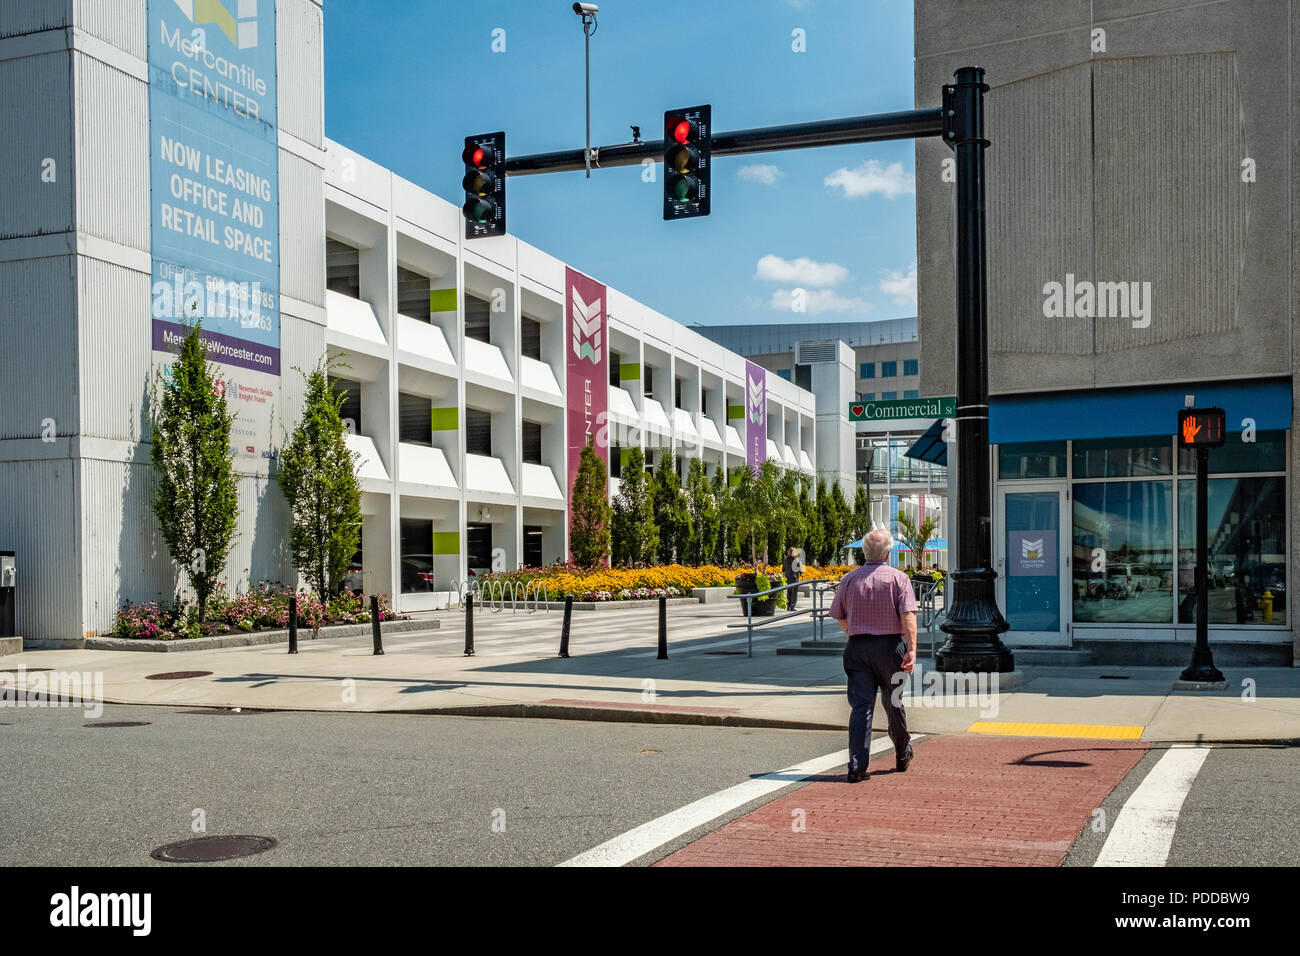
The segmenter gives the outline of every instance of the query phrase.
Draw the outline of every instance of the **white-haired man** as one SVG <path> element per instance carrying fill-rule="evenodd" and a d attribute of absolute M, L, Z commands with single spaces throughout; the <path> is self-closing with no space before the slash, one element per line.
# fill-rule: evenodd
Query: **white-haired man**
<path fill-rule="evenodd" d="M 887 530 L 876 529 L 863 538 L 864 565 L 846 574 L 840 583 L 829 612 L 848 637 L 843 657 L 850 705 L 848 782 L 853 783 L 868 779 L 870 735 L 876 696 L 879 689 L 887 715 L 890 737 L 896 752 L 896 771 L 906 772 L 913 755 L 902 704 L 893 704 L 891 689 L 899 672 L 912 673 L 916 659 L 916 599 L 909 579 L 903 572 L 887 564 L 894 540 Z"/>

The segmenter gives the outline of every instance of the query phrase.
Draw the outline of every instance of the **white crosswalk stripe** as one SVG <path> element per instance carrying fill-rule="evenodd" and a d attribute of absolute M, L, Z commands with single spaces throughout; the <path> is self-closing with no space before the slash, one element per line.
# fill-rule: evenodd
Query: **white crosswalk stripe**
<path fill-rule="evenodd" d="M 1094 865 L 1099 866 L 1164 866 L 1168 860 L 1181 808 L 1201 768 L 1210 752 L 1210 748 L 1187 744 L 1174 744 L 1168 749 L 1126 801 Z"/>

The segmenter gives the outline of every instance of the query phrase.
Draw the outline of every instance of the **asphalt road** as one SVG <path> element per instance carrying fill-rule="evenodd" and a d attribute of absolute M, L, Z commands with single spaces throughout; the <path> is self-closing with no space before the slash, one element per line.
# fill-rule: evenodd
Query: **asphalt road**
<path fill-rule="evenodd" d="M 362 714 L 185 712 L 182 708 L 108 705 L 98 721 L 87 721 L 80 710 L 8 709 L 0 713 L 0 755 L 7 783 L 0 805 L 0 865 L 159 865 L 148 854 L 161 845 L 191 838 L 196 809 L 204 811 L 206 834 L 253 834 L 274 837 L 280 845 L 269 852 L 222 865 L 554 865 L 670 810 L 748 779 L 844 748 L 840 733 L 646 724 Z M 126 721 L 148 721 L 146 726 L 104 726 Z M 724 820 L 752 809 L 746 804 Z"/>
<path fill-rule="evenodd" d="M 203 834 L 261 834 L 280 841 L 272 851 L 220 865 L 250 866 L 555 865 L 673 810 L 744 781 L 844 749 L 842 733 L 648 724 L 371 714 L 199 711 L 180 708 L 108 705 L 99 720 L 87 721 L 79 709 L 0 709 L 0 764 L 5 767 L 6 791 L 0 803 L 0 865 L 159 865 L 148 854 L 157 847 Z M 1300 865 L 1300 747 L 1228 745 L 1211 748 L 1181 807 L 1167 865 L 1219 866 Z M 1159 746 L 1143 756 L 1102 802 L 1100 825 L 1085 824 L 1063 864 L 1092 867 L 1126 802 L 1166 752 Z M 803 784 L 797 783 L 740 806 L 636 861 L 647 864 Z M 996 786 L 1001 768 L 991 765 L 979 786 Z M 205 830 L 193 829 L 200 810 Z"/>

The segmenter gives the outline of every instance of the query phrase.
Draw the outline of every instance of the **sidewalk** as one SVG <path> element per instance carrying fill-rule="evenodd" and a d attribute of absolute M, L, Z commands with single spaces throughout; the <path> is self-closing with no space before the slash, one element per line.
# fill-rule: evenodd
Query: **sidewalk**
<path fill-rule="evenodd" d="M 85 650 L 33 651 L 0 660 L 0 674 L 23 667 L 102 674 L 105 702 L 232 708 L 551 717 L 844 730 L 849 710 L 839 656 L 776 655 L 776 647 L 790 646 L 809 636 L 807 619 L 755 632 L 754 658 L 745 657 L 745 630 L 726 627 L 738 619 L 734 608 L 700 605 L 669 609 L 669 660 L 656 660 L 654 609 L 574 615 L 570 659 L 557 658 L 560 614 L 476 614 L 476 657 L 463 657 L 463 617 L 459 611 L 424 614 L 440 628 L 385 636 L 385 655 L 373 657 L 368 637 L 301 640 L 299 655 L 289 656 L 284 645 L 171 652 L 165 655 Z M 905 700 L 910 728 L 916 733 L 1093 738 L 1151 741 L 1300 741 L 1300 668 L 1229 668 L 1226 691 L 1173 691 L 1179 668 L 1093 667 L 1024 667 L 1022 685 L 977 699 L 929 693 Z M 19 687 L 40 694 L 46 689 L 47 674 L 33 671 Z M 152 674 L 185 671 L 212 672 L 190 678 L 146 679 Z M 1242 681 L 1253 682 L 1256 698 L 1243 697 Z"/>

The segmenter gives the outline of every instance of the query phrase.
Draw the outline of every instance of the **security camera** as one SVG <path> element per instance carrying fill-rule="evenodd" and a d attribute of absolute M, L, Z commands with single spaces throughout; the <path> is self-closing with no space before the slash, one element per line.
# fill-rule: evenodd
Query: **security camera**
<path fill-rule="evenodd" d="M 589 3 L 575 2 L 572 7 L 574 13 L 583 16 L 595 16 L 598 12 L 599 8 L 597 4 Z"/>

